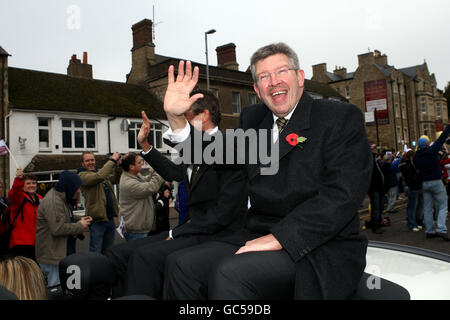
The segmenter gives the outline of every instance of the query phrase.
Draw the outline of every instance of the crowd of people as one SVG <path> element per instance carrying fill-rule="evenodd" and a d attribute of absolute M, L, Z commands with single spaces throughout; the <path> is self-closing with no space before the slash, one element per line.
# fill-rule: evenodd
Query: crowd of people
<path fill-rule="evenodd" d="M 425 234 L 427 239 L 439 237 L 448 242 L 448 237 L 446 224 L 450 198 L 448 177 L 450 169 L 450 141 L 448 137 L 450 129 L 448 125 L 443 132 L 438 133 L 438 139 L 433 143 L 427 135 L 419 137 L 416 150 L 407 148 L 402 152 L 386 152 L 382 155 L 375 144 L 371 145 L 374 162 L 371 181 L 369 189 L 371 220 L 366 223 L 366 227 L 371 228 L 374 233 L 381 234 L 387 230 L 382 228 L 390 223 L 388 216 L 383 217 L 383 213 L 395 214 L 399 211 L 394 208 L 395 202 L 403 192 L 408 198 L 407 211 L 407 226 L 413 232 L 418 232 L 425 228 Z"/>
<path fill-rule="evenodd" d="M 132 152 L 124 155 L 115 152 L 100 170 L 96 169 L 94 153 L 84 152 L 81 156 L 81 166 L 77 173 L 66 170 L 60 173 L 57 183 L 43 196 L 37 193 L 37 177 L 30 174 L 24 174 L 21 168 L 17 169 L 13 185 L 7 196 L 3 196 L 3 186 L 0 182 L 0 233 L 2 237 L 2 246 L 0 253 L 2 280 L 0 284 L 14 291 L 20 299 L 39 299 L 39 295 L 34 295 L 29 292 L 22 293 L 18 287 L 11 285 L 21 273 L 14 275 L 11 271 L 12 266 L 17 266 L 27 272 L 35 265 L 40 271 L 41 276 L 34 280 L 45 282 L 45 287 L 54 288 L 60 284 L 58 265 L 63 258 L 76 252 L 76 239 L 84 239 L 84 234 L 89 232 L 89 251 L 103 253 L 114 244 L 117 221 L 114 217 L 122 216 L 126 225 L 125 240 L 129 241 L 149 236 L 169 229 L 169 207 L 173 199 L 172 193 L 173 183 L 164 181 L 150 166 L 149 175 L 143 177 L 141 173 L 144 162 L 140 155 Z M 86 215 L 78 218 L 73 213 L 80 200 L 80 193 L 85 197 Z M 118 201 L 113 188 L 113 184 L 119 184 L 120 195 Z"/>
<path fill-rule="evenodd" d="M 246 107 L 241 113 L 239 127 L 245 130 L 270 130 L 272 142 L 279 142 L 278 171 L 270 175 L 263 174 L 265 163 L 247 163 L 229 166 L 219 161 L 210 164 L 202 161 L 176 164 L 149 145 L 150 121 L 142 111 L 142 124 L 137 138 L 142 152 L 123 155 L 115 151 L 101 168 L 97 168 L 94 153 L 85 151 L 81 156 L 81 167 L 78 172 L 62 171 L 57 184 L 43 197 L 36 192 L 37 178 L 19 170 L 7 198 L 0 198 L 0 211 L 12 227 L 7 249 L 9 256 L 0 266 L 6 270 L 13 264 L 31 263 L 45 274 L 48 288 L 59 284 L 58 263 L 75 252 L 77 239 L 89 231 L 89 250 L 105 256 L 117 277 L 113 287 L 113 297 L 142 294 L 158 299 L 345 299 L 353 295 L 363 274 L 368 240 L 360 231 L 358 208 L 368 191 L 371 202 L 371 229 L 380 234 L 386 197 L 387 212 L 394 214 L 400 176 L 408 188 L 408 227 L 416 232 L 424 224 L 427 238 L 438 237 L 448 240 L 446 227 L 447 201 L 438 154 L 450 131 L 448 126 L 434 144 L 421 138 L 416 152 L 409 150 L 398 158 L 387 152 L 381 158 L 376 147 L 372 144 L 372 156 L 365 132 L 364 120 L 359 108 L 347 103 L 330 100 L 313 100 L 304 90 L 305 75 L 299 64 L 297 54 L 283 42 L 261 47 L 252 55 L 250 68 L 256 92 L 262 103 Z M 212 91 L 198 89 L 199 68 L 180 60 L 176 76 L 173 66 L 169 67 L 164 107 L 170 126 L 163 139 L 170 146 L 194 144 L 197 134 L 203 138 L 201 142 L 219 140 L 220 109 L 218 100 Z M 172 181 L 180 182 L 175 206 L 181 215 L 178 226 L 170 228 L 168 210 L 173 201 Z M 18 283 L 6 272 L 0 284 L 21 298 L 46 298 L 41 293 L 35 296 L 20 293 L 11 283 Z M 72 214 L 81 193 L 85 200 L 85 216 L 78 219 Z M 119 223 L 126 242 L 114 246 L 115 231 Z M 416 210 L 423 192 L 423 218 Z M 148 175 L 141 174 L 145 162 L 151 166 Z M 433 202 L 436 202 L 437 227 L 433 219 Z M 113 185 L 120 185 L 117 199 Z M 293 141 L 291 136 L 301 134 L 301 139 Z M 248 146 L 238 151 L 248 155 Z M 44 280 L 39 277 L 34 279 L 42 285 Z M 200 149 L 212 146 L 205 143 Z"/>

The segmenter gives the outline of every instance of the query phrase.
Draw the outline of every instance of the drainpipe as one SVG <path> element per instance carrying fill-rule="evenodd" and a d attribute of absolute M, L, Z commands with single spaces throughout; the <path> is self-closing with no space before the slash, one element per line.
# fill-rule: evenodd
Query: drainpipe
<path fill-rule="evenodd" d="M 111 149 L 111 144 L 110 127 L 110 121 L 115 120 L 116 118 L 116 116 L 112 116 L 114 117 L 108 119 L 108 148 L 109 154 L 112 154 Z"/>
<path fill-rule="evenodd" d="M 9 113 L 5 116 L 3 120 L 4 120 L 3 126 L 5 134 L 4 136 L 5 138 L 5 143 L 10 147 L 11 147 L 9 144 L 9 139 L 8 135 L 9 127 L 7 130 L 7 125 L 9 118 L 13 113 L 13 111 L 9 109 Z M 6 177 L 6 156 L 3 163 L 4 175 L 3 183 L 4 187 L 4 190 L 6 190 L 6 183 L 5 185 Z"/>
<path fill-rule="evenodd" d="M 401 96 L 401 91 L 402 85 L 401 83 L 397 81 L 398 88 L 399 102 L 400 109 L 401 123 L 401 128 L 402 132 L 401 135 L 403 139 L 402 140 L 404 141 L 406 137 L 405 138 L 404 132 L 403 115 L 402 101 Z M 405 108 L 406 110 L 406 105 Z M 403 146 L 402 147 L 403 149 Z"/>
<path fill-rule="evenodd" d="M 395 80 L 391 79 L 391 88 L 392 106 L 393 111 L 394 127 L 394 145 L 396 150 L 397 148 L 398 143 L 397 138 L 396 116 L 395 109 L 395 103 L 394 88 L 394 84 Z"/>

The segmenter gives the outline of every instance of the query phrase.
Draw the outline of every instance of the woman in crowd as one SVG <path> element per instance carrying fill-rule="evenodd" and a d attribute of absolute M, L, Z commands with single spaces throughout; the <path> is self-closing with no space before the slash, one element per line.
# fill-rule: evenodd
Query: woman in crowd
<path fill-rule="evenodd" d="M 10 221 L 14 226 L 11 236 L 9 245 L 10 251 L 13 256 L 24 256 L 36 260 L 35 255 L 35 241 L 37 214 L 37 210 L 42 197 L 36 193 L 37 187 L 37 178 L 33 175 L 23 174 L 22 169 L 18 168 L 16 172 L 16 176 L 12 187 L 8 194 L 8 197 L 11 203 L 10 214 Z"/>

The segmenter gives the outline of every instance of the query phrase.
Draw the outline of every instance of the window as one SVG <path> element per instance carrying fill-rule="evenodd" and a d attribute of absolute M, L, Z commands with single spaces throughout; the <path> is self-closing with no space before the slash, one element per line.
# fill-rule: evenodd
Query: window
<path fill-rule="evenodd" d="M 148 142 L 153 146 L 158 149 L 162 149 L 162 125 L 158 123 L 151 123 L 151 126 L 148 138 Z M 129 126 L 128 135 L 128 139 L 129 149 L 141 149 L 141 148 L 137 141 L 137 136 L 141 126 L 141 122 L 132 122 Z"/>
<path fill-rule="evenodd" d="M 240 93 L 238 92 L 232 92 L 232 113 L 240 113 L 241 111 L 241 102 Z"/>
<path fill-rule="evenodd" d="M 397 129 L 397 142 L 400 143 L 401 143 L 402 137 L 401 132 L 401 128 L 399 127 L 395 128 Z"/>
<path fill-rule="evenodd" d="M 248 103 L 249 105 L 254 104 L 258 103 L 257 102 L 256 94 L 250 93 L 248 93 Z"/>
<path fill-rule="evenodd" d="M 62 119 L 62 131 L 63 149 L 83 149 L 92 150 L 96 149 L 96 125 L 95 121 L 89 120 L 76 120 Z"/>
<path fill-rule="evenodd" d="M 50 119 L 46 118 L 40 118 L 38 119 L 39 143 L 39 149 L 42 150 L 49 150 L 50 148 Z"/>
<path fill-rule="evenodd" d="M 399 112 L 398 103 L 395 103 L 395 117 L 399 118 L 400 116 L 399 117 Z"/>
<path fill-rule="evenodd" d="M 442 117 L 442 113 L 441 104 L 439 103 L 437 103 L 436 108 L 436 113 L 437 117 L 440 117 L 438 118 Z"/>
<path fill-rule="evenodd" d="M 425 98 L 421 98 L 421 109 L 422 113 L 426 113 L 427 111 L 427 107 L 426 100 Z"/>
<path fill-rule="evenodd" d="M 429 127 L 426 123 L 423 127 L 424 129 L 424 135 L 430 136 L 429 135 Z"/>
<path fill-rule="evenodd" d="M 407 118 L 407 114 L 406 107 L 405 105 L 402 105 L 402 118 L 405 119 Z"/>
<path fill-rule="evenodd" d="M 407 128 L 403 128 L 404 134 L 403 138 L 401 139 L 404 139 L 404 143 L 407 144 L 408 142 L 408 130 Z"/>
<path fill-rule="evenodd" d="M 350 98 L 350 88 L 351 87 L 347 86 L 345 88 L 345 94 L 347 99 Z"/>

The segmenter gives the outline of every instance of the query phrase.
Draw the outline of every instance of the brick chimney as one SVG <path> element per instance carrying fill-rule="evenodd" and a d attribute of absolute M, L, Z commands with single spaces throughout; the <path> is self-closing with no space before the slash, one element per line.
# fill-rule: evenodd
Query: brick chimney
<path fill-rule="evenodd" d="M 336 68 L 333 72 L 334 74 L 343 78 L 346 78 L 347 74 L 347 69 L 344 67 L 336 67 Z"/>
<path fill-rule="evenodd" d="M 225 45 L 217 47 L 216 49 L 217 55 L 218 67 L 223 67 L 228 69 L 237 70 L 239 66 L 236 60 L 236 53 L 235 49 L 236 47 L 234 43 L 230 43 Z"/>
<path fill-rule="evenodd" d="M 326 63 L 320 63 L 322 64 L 317 64 L 312 66 L 313 71 L 313 75 L 311 79 L 311 80 L 323 83 L 329 83 L 330 81 L 330 79 L 328 75 L 327 74 L 327 67 Z"/>
<path fill-rule="evenodd" d="M 150 73 L 151 65 L 155 64 L 155 46 L 153 42 L 152 21 L 148 19 L 145 19 L 132 26 L 133 41 L 132 56 L 132 66 L 131 71 L 127 78 L 127 83 L 138 84 L 142 84 L 149 77 Z"/>
<path fill-rule="evenodd" d="M 369 52 L 367 53 L 358 55 L 358 64 L 359 66 L 368 65 L 373 65 L 375 62 L 375 58 L 373 52 Z"/>
<path fill-rule="evenodd" d="M 83 52 L 83 62 L 82 64 L 80 59 L 77 59 L 77 55 L 75 54 L 74 53 L 69 61 L 69 65 L 67 69 L 67 74 L 70 76 L 91 79 L 93 79 L 93 76 L 92 65 L 88 64 L 88 56 L 87 52 Z"/>
<path fill-rule="evenodd" d="M 375 63 L 382 66 L 386 66 L 388 65 L 387 61 L 387 57 L 386 54 L 380 54 L 382 53 L 378 50 L 376 50 L 374 51 Z"/>

